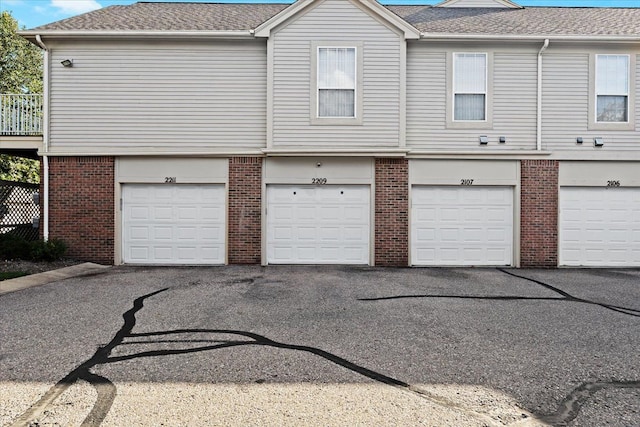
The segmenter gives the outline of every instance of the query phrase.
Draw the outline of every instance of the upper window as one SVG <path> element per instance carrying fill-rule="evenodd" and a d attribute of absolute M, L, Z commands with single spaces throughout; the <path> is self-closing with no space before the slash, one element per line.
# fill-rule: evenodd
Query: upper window
<path fill-rule="evenodd" d="M 486 121 L 487 117 L 487 53 L 454 53 L 453 58 L 453 117 L 454 121 Z"/>
<path fill-rule="evenodd" d="M 318 47 L 317 56 L 317 118 L 356 118 L 356 47 Z"/>
<path fill-rule="evenodd" d="M 629 69 L 630 57 L 627 55 L 596 55 L 596 82 L 595 86 L 596 96 L 596 122 L 601 123 L 625 123 L 629 121 Z"/>

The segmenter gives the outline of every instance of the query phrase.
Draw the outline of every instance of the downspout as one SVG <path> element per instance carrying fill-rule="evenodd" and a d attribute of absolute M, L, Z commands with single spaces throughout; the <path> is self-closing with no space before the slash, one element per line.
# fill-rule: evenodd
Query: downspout
<path fill-rule="evenodd" d="M 543 45 L 538 53 L 537 62 L 538 69 L 537 72 L 537 124 L 536 147 L 537 152 L 542 150 L 542 77 L 543 63 L 542 56 L 544 51 L 548 48 L 550 40 L 545 38 Z"/>
<path fill-rule="evenodd" d="M 43 230 L 43 237 L 46 242 L 49 238 L 49 164 L 48 160 L 49 138 L 49 51 L 39 35 L 35 35 L 35 39 L 39 46 L 44 50 L 43 73 L 43 161 L 43 212 L 42 216 Z"/>

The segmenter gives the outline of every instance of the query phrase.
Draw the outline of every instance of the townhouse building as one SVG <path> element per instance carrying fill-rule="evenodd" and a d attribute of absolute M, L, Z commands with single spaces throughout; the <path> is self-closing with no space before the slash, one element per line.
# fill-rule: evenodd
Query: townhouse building
<path fill-rule="evenodd" d="M 640 8 L 584 8 L 522 7 L 508 0 L 448 0 L 436 5 L 384 6 L 372 0 L 299 0 L 292 4 L 139 3 L 105 8 L 20 33 L 45 50 L 45 131 L 38 153 L 42 160 L 42 229 L 46 237 L 65 239 L 73 257 L 110 264 L 357 264 L 383 266 L 503 266 L 526 267 L 589 266 L 640 266 L 640 40 Z"/>

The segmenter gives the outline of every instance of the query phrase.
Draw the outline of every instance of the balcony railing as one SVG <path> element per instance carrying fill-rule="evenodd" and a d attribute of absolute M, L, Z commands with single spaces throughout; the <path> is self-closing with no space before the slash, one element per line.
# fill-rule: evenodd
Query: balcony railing
<path fill-rule="evenodd" d="M 25 136 L 42 135 L 43 101 L 43 96 L 40 94 L 0 94 L 0 135 L 5 136 Z"/>

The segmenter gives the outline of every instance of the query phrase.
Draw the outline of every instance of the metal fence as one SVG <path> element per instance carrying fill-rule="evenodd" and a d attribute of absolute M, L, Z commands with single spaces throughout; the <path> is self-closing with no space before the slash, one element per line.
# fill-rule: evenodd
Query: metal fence
<path fill-rule="evenodd" d="M 11 136 L 19 136 L 42 135 L 43 102 L 43 96 L 40 94 L 0 94 L 0 135 Z"/>
<path fill-rule="evenodd" d="M 39 184 L 34 184 L 8 181 L 0 180 L 0 234 L 6 234 L 8 233 L 31 240 L 35 240 L 39 238 L 39 219 L 40 215 L 39 196 Z"/>

